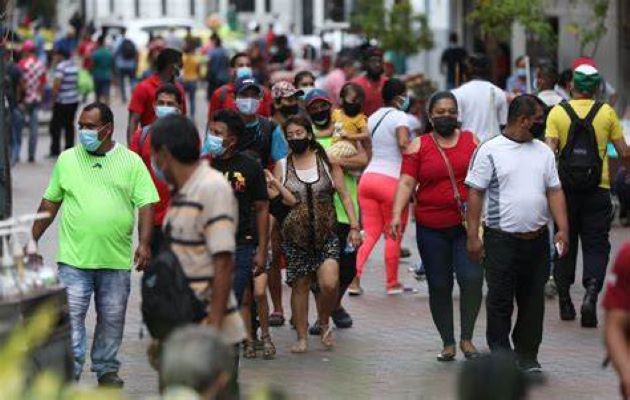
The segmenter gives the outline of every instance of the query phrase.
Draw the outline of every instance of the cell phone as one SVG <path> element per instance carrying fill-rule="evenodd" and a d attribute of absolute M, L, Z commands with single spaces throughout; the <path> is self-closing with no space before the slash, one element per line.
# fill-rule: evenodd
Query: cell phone
<path fill-rule="evenodd" d="M 556 244 L 555 242 L 555 247 L 558 255 L 560 256 L 563 255 L 564 246 L 563 245 L 561 242 L 557 242 Z"/>

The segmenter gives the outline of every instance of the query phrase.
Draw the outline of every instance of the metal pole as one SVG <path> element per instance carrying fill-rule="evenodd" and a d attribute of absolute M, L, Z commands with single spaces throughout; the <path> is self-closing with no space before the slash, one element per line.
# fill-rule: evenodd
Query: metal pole
<path fill-rule="evenodd" d="M 9 151 L 9 140 L 10 124 L 6 108 L 6 98 L 5 94 L 6 86 L 5 65 L 6 43 L 3 38 L 0 47 L 0 75 L 1 79 L 0 86 L 0 219 L 5 219 L 11 216 L 11 181 L 10 164 L 8 155 Z M 0 28 L 10 29 L 5 23 L 6 19 L 0 20 Z M 6 1 L 3 0 L 1 10 L 3 14 L 6 10 Z"/>

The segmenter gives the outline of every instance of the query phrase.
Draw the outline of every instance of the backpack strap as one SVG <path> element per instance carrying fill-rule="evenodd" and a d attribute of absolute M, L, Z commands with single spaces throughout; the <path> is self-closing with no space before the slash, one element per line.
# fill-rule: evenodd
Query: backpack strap
<path fill-rule="evenodd" d="M 578 116 L 573 108 L 569 102 L 564 102 L 558 103 L 565 111 L 568 115 L 572 122 L 575 121 L 579 121 L 590 125 L 599 111 L 603 105 L 603 102 L 595 101 L 585 118 L 583 119 Z"/>

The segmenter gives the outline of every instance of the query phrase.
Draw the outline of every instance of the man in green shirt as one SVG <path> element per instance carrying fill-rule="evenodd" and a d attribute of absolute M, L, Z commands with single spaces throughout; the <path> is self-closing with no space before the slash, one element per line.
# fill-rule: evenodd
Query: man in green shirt
<path fill-rule="evenodd" d="M 38 241 L 61 209 L 58 261 L 60 281 L 66 286 L 71 320 L 74 358 L 74 378 L 79 380 L 86 357 L 86 338 L 85 317 L 94 292 L 97 320 L 91 353 L 92 371 L 96 373 L 100 385 L 122 386 L 123 382 L 118 375 L 120 364 L 116 356 L 122 340 L 127 302 L 130 290 L 130 270 L 133 262 L 139 271 L 145 268 L 150 258 L 150 242 L 153 224 L 152 204 L 160 199 L 146 167 L 139 156 L 112 140 L 114 125 L 112 110 L 104 103 L 91 103 L 84 108 L 78 122 L 80 144 L 62 153 L 58 159 L 38 212 L 47 212 L 51 217 L 34 223 L 32 230 L 33 238 Z M 132 235 L 136 209 L 139 209 L 139 245 L 132 260 Z"/>
<path fill-rule="evenodd" d="M 109 104 L 110 92 L 112 76 L 112 72 L 114 64 L 114 58 L 110 49 L 105 46 L 104 41 L 104 36 L 100 36 L 97 41 L 97 47 L 91 56 L 92 66 L 91 71 L 95 86 L 96 100 Z"/>

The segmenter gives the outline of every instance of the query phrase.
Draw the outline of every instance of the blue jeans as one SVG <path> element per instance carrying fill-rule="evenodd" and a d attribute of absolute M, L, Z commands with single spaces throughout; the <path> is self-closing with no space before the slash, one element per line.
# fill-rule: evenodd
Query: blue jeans
<path fill-rule="evenodd" d="M 238 244 L 236 250 L 235 257 L 233 285 L 235 296 L 240 307 L 245 291 L 251 284 L 253 277 L 253 259 L 256 248 L 253 244 Z"/>
<path fill-rule="evenodd" d="M 92 370 L 99 378 L 106 373 L 119 371 L 120 363 L 116 357 L 122 341 L 128 297 L 130 292 L 130 271 L 107 269 L 85 270 L 59 263 L 59 276 L 62 283 L 66 286 L 72 329 L 72 341 L 74 357 L 74 379 L 79 380 L 86 357 L 86 336 L 85 317 L 90 305 L 92 294 L 94 295 L 97 319 L 91 352 Z"/>
<path fill-rule="evenodd" d="M 38 137 L 39 121 L 38 115 L 40 107 L 40 103 L 35 103 L 31 104 L 27 104 L 25 116 L 28 116 L 29 122 L 29 130 L 28 153 L 28 158 L 30 162 L 35 160 Z"/>
<path fill-rule="evenodd" d="M 12 166 L 19 162 L 21 150 L 22 140 L 22 133 L 24 122 L 24 116 L 21 110 L 16 106 L 11 111 L 11 154 L 10 161 Z"/>
<path fill-rule="evenodd" d="M 190 116 L 194 121 L 196 107 L 195 102 L 197 86 L 197 81 L 183 81 L 183 87 L 184 85 L 185 92 L 188 98 L 189 112 Z"/>
<path fill-rule="evenodd" d="M 425 267 L 429 291 L 429 300 L 432 316 L 445 346 L 455 344 L 453 321 L 453 305 L 452 292 L 455 272 L 460 291 L 461 340 L 471 340 L 482 299 L 483 270 L 480 265 L 471 261 L 467 255 L 466 246 L 466 233 L 463 226 L 459 225 L 455 227 L 443 229 L 433 229 L 417 225 L 417 238 L 418 248 Z"/>

